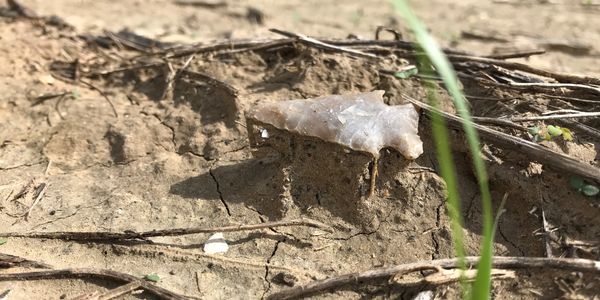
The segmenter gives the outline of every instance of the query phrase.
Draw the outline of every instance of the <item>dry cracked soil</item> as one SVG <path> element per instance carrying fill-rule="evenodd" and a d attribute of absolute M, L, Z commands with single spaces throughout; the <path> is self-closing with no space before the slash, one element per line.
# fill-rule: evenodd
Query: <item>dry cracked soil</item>
<path fill-rule="evenodd" d="M 230 1 L 223 7 L 182 6 L 167 0 L 130 1 L 29 0 L 19 2 L 43 16 L 56 15 L 73 27 L 67 28 L 21 17 L 0 17 L 0 232 L 121 231 L 252 224 L 305 217 L 330 225 L 334 232 L 299 226 L 224 233 L 230 250 L 222 255 L 206 255 L 201 249 L 209 233 L 120 242 L 94 242 L 28 238 L 6 238 L 0 252 L 50 264 L 56 268 L 106 268 L 140 277 L 155 273 L 161 277 L 157 285 L 181 294 L 204 299 L 261 299 L 274 292 L 315 280 L 376 267 L 455 256 L 449 219 L 445 204 L 445 184 L 440 176 L 429 124 L 423 121 L 419 128 L 425 151 L 416 161 L 407 161 L 393 150 L 382 151 L 375 195 L 367 200 L 372 158 L 332 144 L 270 128 L 269 146 L 250 147 L 244 113 L 260 101 L 276 101 L 385 89 L 387 104 L 401 104 L 400 92 L 423 100 L 426 94 L 418 78 L 399 80 L 379 71 L 408 63 L 394 56 L 376 62 L 299 45 L 285 50 L 212 53 L 194 56 L 184 71 L 170 78 L 167 64 L 92 77 L 73 82 L 56 77 L 76 61 L 84 72 L 114 68 L 120 58 L 143 55 L 126 47 L 102 48 L 90 40 L 108 30 L 116 32 L 125 28 L 144 36 L 172 43 L 209 42 L 213 40 L 278 37 L 267 29 L 278 28 L 318 37 L 345 38 L 350 34 L 371 39 L 378 25 L 396 28 L 407 37 L 409 32 L 388 1 Z M 555 71 L 599 76 L 600 17 L 597 6 L 577 1 L 444 1 L 412 1 L 416 11 L 443 45 L 483 55 L 512 48 L 546 48 L 547 54 L 514 60 Z M 499 221 L 494 250 L 498 256 L 545 256 L 546 247 L 540 231 L 542 211 L 560 243 L 552 244 L 554 254 L 599 259 L 600 211 L 597 198 L 586 197 L 569 188 L 568 174 L 544 169 L 543 173 L 522 153 L 485 146 L 495 209 L 507 194 L 506 208 Z M 493 281 L 493 299 L 599 299 L 600 276 L 578 272 L 524 269 L 517 272 L 517 279 Z M 65 299 L 118 287 L 118 282 L 88 278 L 0 281 L 0 293 L 11 289 L 9 299 Z M 452 132 L 462 202 L 467 253 L 476 255 L 481 241 L 481 208 L 477 185 L 461 134 Z M 312 296 L 316 299 L 410 299 L 423 290 L 432 289 L 437 299 L 459 298 L 458 284 L 435 287 L 420 285 L 398 286 L 384 283 L 351 286 Z M 577 138 L 572 142 L 549 141 L 542 144 L 597 167 L 597 140 Z M 473 112 L 480 116 L 500 116 L 510 105 L 522 112 L 532 109 L 523 103 L 472 101 Z M 529 98 L 540 111 L 556 109 L 549 100 Z M 122 299 L 153 299 L 153 295 L 135 292 Z M 175 67 L 183 66 L 187 57 L 172 61 Z M 57 94 L 48 100 L 40 95 Z M 600 125 L 590 119 L 588 126 Z"/>

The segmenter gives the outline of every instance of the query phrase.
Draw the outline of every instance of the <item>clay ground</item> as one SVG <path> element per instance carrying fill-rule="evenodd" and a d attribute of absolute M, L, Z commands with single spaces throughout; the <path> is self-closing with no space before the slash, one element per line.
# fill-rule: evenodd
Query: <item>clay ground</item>
<path fill-rule="evenodd" d="M 100 61 L 109 66 L 114 53 L 129 57 L 140 53 L 92 48 L 78 35 L 102 35 L 104 30 L 117 31 L 127 28 L 139 34 L 164 41 L 182 43 L 230 39 L 279 37 L 267 29 L 278 28 L 318 37 L 345 38 L 350 34 L 371 39 L 378 25 L 396 28 L 408 37 L 408 30 L 387 1 L 282 1 L 231 1 L 227 7 L 213 8 L 182 6 L 166 0 L 138 1 L 30 0 L 20 2 L 42 16 L 57 15 L 74 28 L 65 30 L 22 18 L 0 17 L 0 232 L 59 231 L 134 231 L 201 226 L 212 227 L 308 217 L 334 227 L 333 233 L 301 226 L 226 233 L 230 251 L 221 255 L 205 255 L 201 249 L 209 234 L 152 238 L 153 243 L 80 242 L 48 239 L 7 238 L 0 252 L 44 262 L 58 268 L 107 268 L 140 277 L 154 273 L 160 276 L 158 285 L 178 293 L 205 299 L 259 299 L 285 288 L 336 275 L 419 260 L 454 257 L 449 221 L 444 204 L 444 184 L 437 172 L 437 164 L 427 122 L 422 122 L 420 129 L 426 152 L 414 162 L 406 162 L 393 152 L 385 151 L 380 167 L 381 175 L 374 198 L 367 203 L 354 199 L 346 186 L 364 186 L 370 159 L 363 154 L 347 153 L 337 146 L 302 138 L 292 162 L 304 175 L 293 179 L 291 190 L 282 174 L 284 158 L 274 152 L 252 154 L 243 113 L 259 102 L 313 97 L 335 93 L 386 90 L 388 103 L 399 104 L 399 92 L 422 98 L 425 94 L 417 79 L 402 81 L 380 74 L 379 70 L 404 64 L 399 58 L 373 63 L 302 46 L 289 52 L 248 52 L 196 57 L 188 67 L 225 82 L 230 86 L 195 85 L 192 80 L 177 80 L 169 93 L 163 95 L 164 69 L 127 72 L 88 80 L 112 101 L 117 117 L 101 93 L 88 85 L 56 79 L 50 74 L 57 61 Z M 530 1 L 524 4 L 503 4 L 490 1 L 412 1 L 416 11 L 444 46 L 484 55 L 510 47 L 547 49 L 547 53 L 516 60 L 554 71 L 600 76 L 600 8 L 577 1 L 546 2 Z M 506 211 L 500 219 L 494 253 L 513 256 L 545 256 L 541 209 L 562 243 L 553 244 L 554 255 L 600 259 L 597 243 L 600 238 L 600 212 L 598 198 L 585 197 L 569 188 L 569 175 L 547 169 L 539 176 L 525 154 L 491 147 L 489 164 L 495 208 L 507 192 Z M 494 299 L 597 299 L 600 295 L 600 277 L 574 272 L 523 270 L 512 280 L 494 282 Z M 11 289 L 10 299 L 69 299 L 82 294 L 118 287 L 118 283 L 100 280 L 51 279 L 30 281 L 0 281 L 0 292 Z M 455 137 L 455 149 L 464 210 L 467 252 L 476 255 L 481 241 L 479 192 L 460 136 Z M 369 286 L 353 286 L 314 297 L 320 299 L 409 299 L 423 289 L 432 289 L 438 299 L 459 297 L 457 286 L 427 287 L 397 287 L 381 284 Z M 576 133 L 574 142 L 544 142 L 545 146 L 597 167 L 597 140 Z M 487 101 L 472 102 L 477 115 L 497 117 L 502 111 Z M 506 41 L 469 38 L 464 32 L 505 37 Z M 25 219 L 24 214 L 35 200 L 35 188 L 45 186 L 44 194 Z M 262 23 L 247 17 L 248 6 L 263 12 Z M 536 99 L 534 107 L 543 111 L 557 109 L 551 103 Z M 40 94 L 67 92 L 66 96 L 39 101 Z M 146 294 L 132 294 L 125 299 L 152 298 Z M 585 108 L 596 112 L 599 105 L 591 104 Z M 520 103 L 519 113 L 531 109 Z M 599 126 L 594 120 L 586 120 L 588 126 Z"/>

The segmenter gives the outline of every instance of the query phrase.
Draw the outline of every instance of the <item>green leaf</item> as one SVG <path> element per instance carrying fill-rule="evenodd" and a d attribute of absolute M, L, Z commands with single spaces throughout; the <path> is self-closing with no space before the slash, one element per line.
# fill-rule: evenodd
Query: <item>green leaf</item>
<path fill-rule="evenodd" d="M 586 185 L 585 185 L 581 188 L 581 192 L 585 195 L 591 197 L 598 195 L 598 194 L 600 191 L 600 190 L 597 186 L 589 184 Z"/>
<path fill-rule="evenodd" d="M 532 126 L 534 127 L 530 127 L 527 129 L 528 131 L 531 135 L 535 136 L 539 135 L 539 132 L 540 130 L 539 126 Z"/>
<path fill-rule="evenodd" d="M 487 173 L 484 162 L 480 155 L 476 155 L 480 150 L 480 145 L 478 133 L 472 124 L 472 118 L 455 72 L 447 57 L 410 7 L 406 0 L 394 0 L 393 3 L 397 11 L 401 13 L 407 24 L 412 30 L 419 45 L 428 56 L 420 61 L 423 66 L 433 65 L 438 74 L 442 77 L 445 86 L 451 96 L 458 113 L 465 121 L 463 125 L 466 138 L 469 146 L 469 150 L 472 154 L 473 164 L 481 195 L 483 226 L 483 234 L 481 256 L 478 265 L 478 270 L 473 290 L 470 295 L 470 299 L 489 299 L 491 282 L 491 266 L 493 250 L 493 217 L 490 191 Z M 432 114 L 432 125 L 442 176 L 447 183 L 448 207 L 450 215 L 454 242 L 461 269 L 465 270 L 464 253 L 464 246 L 461 226 L 462 222 L 460 206 L 460 196 L 457 192 L 457 183 L 450 152 L 447 129 L 443 118 L 436 114 Z M 437 107 L 437 101 L 435 101 L 435 85 L 426 81 L 428 94 L 432 106 Z M 469 294 L 465 283 L 462 279 L 463 295 Z M 426 74 L 431 70 L 423 70 Z"/>
<path fill-rule="evenodd" d="M 414 67 L 410 68 L 400 71 L 394 73 L 394 76 L 401 79 L 407 79 L 419 73 L 417 68 L 413 66 Z"/>
<path fill-rule="evenodd" d="M 573 135 L 571 131 L 568 128 L 560 127 L 560 129 L 562 132 L 563 139 L 567 141 L 572 141 L 573 139 Z"/>
<path fill-rule="evenodd" d="M 552 137 L 556 137 L 562 135 L 563 132 L 559 126 L 548 125 L 547 127 L 547 131 L 550 136 Z"/>
<path fill-rule="evenodd" d="M 569 179 L 569 183 L 572 188 L 578 191 L 582 188 L 585 184 L 584 180 L 581 177 L 577 176 L 571 176 Z"/>
<path fill-rule="evenodd" d="M 74 99 L 78 99 L 80 98 L 80 94 L 78 90 L 73 90 L 71 93 L 72 98 Z"/>
<path fill-rule="evenodd" d="M 155 274 L 147 274 L 149 275 L 145 275 L 144 278 L 146 280 L 154 282 L 158 282 L 160 279 L 159 275 Z"/>
<path fill-rule="evenodd" d="M 7 243 L 7 240 L 5 239 L 0 238 L 0 245 L 3 245 Z"/>
<path fill-rule="evenodd" d="M 301 21 L 302 21 L 302 18 L 301 14 L 297 11 L 293 11 L 292 14 L 292 20 L 297 23 Z"/>

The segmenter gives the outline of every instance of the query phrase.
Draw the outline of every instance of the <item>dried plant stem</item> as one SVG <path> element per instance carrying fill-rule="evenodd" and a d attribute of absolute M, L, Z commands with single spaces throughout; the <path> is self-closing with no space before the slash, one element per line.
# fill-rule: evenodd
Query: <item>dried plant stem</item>
<path fill-rule="evenodd" d="M 129 231 L 121 232 L 38 232 L 22 233 L 16 232 L 0 233 L 1 237 L 17 237 L 36 238 L 53 239 L 76 240 L 94 241 L 143 239 L 152 237 L 167 236 L 177 236 L 203 233 L 226 232 L 243 231 L 277 227 L 300 226 L 304 226 L 317 228 L 331 232 L 331 228 L 325 224 L 311 219 L 300 218 L 300 219 L 278 221 L 247 225 L 234 225 L 210 228 L 204 227 L 182 228 L 169 229 L 140 232 Z"/>
<path fill-rule="evenodd" d="M 342 275 L 322 280 L 317 280 L 305 285 L 292 288 L 269 295 L 268 299 L 291 299 L 309 296 L 310 295 L 351 284 L 362 284 L 378 280 L 387 279 L 391 277 L 414 272 L 428 270 L 436 270 L 439 268 L 457 268 L 459 260 L 455 258 L 451 259 L 446 259 L 421 261 L 407 264 L 393 266 L 373 269 L 367 271 Z M 521 269 L 525 268 L 530 269 L 534 268 L 541 269 L 556 269 L 585 272 L 600 274 L 600 261 L 584 259 L 555 258 L 535 257 L 494 257 L 492 260 L 492 267 L 499 269 Z M 465 261 L 470 267 L 474 267 L 479 261 L 479 257 L 465 257 Z"/>

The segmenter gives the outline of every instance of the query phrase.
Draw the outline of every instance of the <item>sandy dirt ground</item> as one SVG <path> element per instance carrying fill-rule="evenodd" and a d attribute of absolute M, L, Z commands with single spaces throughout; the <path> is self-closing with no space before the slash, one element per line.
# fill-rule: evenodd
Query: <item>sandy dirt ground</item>
<path fill-rule="evenodd" d="M 63 28 L 46 21 L 6 16 L 0 18 L 0 232 L 110 231 L 114 232 L 193 227 L 215 227 L 307 218 L 329 225 L 333 232 L 304 225 L 224 233 L 230 251 L 216 256 L 202 252 L 210 233 L 121 241 L 76 241 L 36 238 L 3 238 L 0 253 L 41 261 L 55 268 L 89 268 L 114 270 L 141 278 L 149 274 L 159 274 L 157 285 L 177 293 L 203 299 L 262 299 L 277 291 L 337 275 L 378 267 L 454 256 L 449 218 L 445 206 L 445 184 L 440 176 L 428 122 L 421 122 L 419 128 L 425 151 L 416 161 L 407 161 L 394 151 L 383 150 L 375 195 L 367 200 L 372 157 L 318 140 L 270 129 L 274 144 L 260 149 L 250 147 L 244 112 L 263 101 L 277 101 L 385 89 L 387 104 L 399 104 L 401 92 L 423 100 L 426 94 L 418 78 L 399 80 L 380 72 L 408 64 L 407 60 L 393 56 L 374 62 L 304 46 L 285 50 L 212 53 L 174 59 L 171 67 L 189 70 L 170 79 L 168 63 L 70 81 L 57 78 L 75 64 L 83 73 L 118 68 L 120 61 L 144 54 L 124 47 L 101 48 L 96 37 L 126 29 L 150 38 L 171 43 L 209 43 L 216 40 L 280 38 L 268 29 L 276 28 L 328 39 L 359 38 L 372 39 L 378 25 L 393 28 L 410 40 L 409 31 L 388 1 L 227 1 L 227 6 L 205 7 L 179 5 L 169 0 L 128 1 L 26 0 L 20 2 L 41 16 L 57 16 L 73 27 Z M 414 8 L 443 46 L 479 55 L 494 55 L 517 49 L 546 49 L 546 54 L 510 60 L 553 71 L 600 77 L 600 7 L 585 1 L 434 1 L 412 1 Z M 523 152 L 484 146 L 496 209 L 505 194 L 509 196 L 499 222 L 494 253 L 509 256 L 545 256 L 547 252 L 541 217 L 542 210 L 553 234 L 553 255 L 600 260 L 600 206 L 597 197 L 586 197 L 569 187 L 570 174 L 534 165 Z M 494 281 L 493 299 L 599 299 L 600 276 L 581 272 L 527 269 L 518 271 L 516 279 Z M 120 283 L 108 279 L 82 279 L 0 280 L 0 293 L 10 290 L 9 299 L 69 299 L 118 287 Z M 598 94 L 572 106 L 519 92 L 483 91 L 472 83 L 464 82 L 466 92 L 506 98 L 510 101 L 470 101 L 475 115 L 495 118 L 513 111 L 521 114 L 569 108 L 598 111 Z M 476 180 L 460 133 L 452 131 L 462 200 L 467 252 L 476 256 L 481 240 L 481 208 Z M 458 298 L 458 285 L 384 284 L 356 285 L 312 296 L 316 299 L 410 299 L 423 290 L 433 290 L 436 299 Z M 597 168 L 597 149 L 600 141 L 574 130 L 573 142 L 554 140 L 540 143 L 544 146 Z M 148 293 L 133 292 L 122 299 L 155 299 Z M 586 126 L 599 128 L 595 119 L 584 119 Z M 48 100 L 40 95 L 58 94 Z"/>

